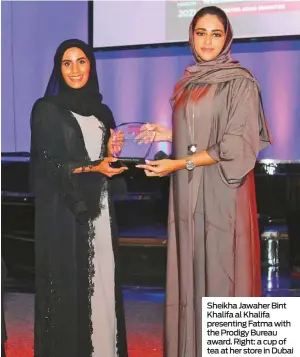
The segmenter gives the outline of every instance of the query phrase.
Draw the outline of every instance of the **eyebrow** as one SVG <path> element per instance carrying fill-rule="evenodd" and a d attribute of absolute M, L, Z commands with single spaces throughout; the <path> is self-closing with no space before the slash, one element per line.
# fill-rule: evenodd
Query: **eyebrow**
<path fill-rule="evenodd" d="M 225 32 L 220 29 L 215 29 L 210 32 L 220 32 L 224 33 Z M 203 30 L 201 31 L 207 31 L 207 29 L 203 28 L 198 28 L 193 31 Z"/>
<path fill-rule="evenodd" d="M 65 62 L 72 62 L 72 60 L 70 59 L 66 59 L 61 61 L 64 63 Z M 79 57 L 81 58 L 76 59 L 76 61 L 82 60 L 82 59 L 86 60 L 88 58 L 84 57 Z"/>

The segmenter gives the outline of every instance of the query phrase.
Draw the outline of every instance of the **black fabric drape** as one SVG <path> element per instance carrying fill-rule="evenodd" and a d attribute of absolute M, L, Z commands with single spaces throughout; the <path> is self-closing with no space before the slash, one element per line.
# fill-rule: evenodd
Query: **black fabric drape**
<path fill-rule="evenodd" d="M 93 231 L 89 222 L 101 213 L 101 198 L 106 189 L 110 192 L 110 180 L 100 173 L 91 173 L 73 174 L 73 168 L 96 163 L 89 160 L 80 128 L 72 113 L 42 98 L 35 105 L 32 113 L 31 124 L 32 135 L 31 144 L 31 162 L 34 181 L 35 205 L 35 246 L 36 288 L 35 311 L 35 357 L 92 357 L 91 326 L 91 312 L 90 297 L 92 292 L 93 252 L 90 248 Z M 112 212 L 111 221 L 116 267 L 115 273 L 116 311 L 118 322 L 118 349 L 120 357 L 127 357 L 126 335 L 117 254 L 117 238 L 115 220 Z M 108 135 L 111 125 L 105 124 L 104 129 L 106 138 L 101 144 L 101 154 L 98 160 L 102 160 L 106 150 Z M 105 106 L 100 122 L 113 123 L 113 118 L 109 109 Z M 109 211 L 113 212 L 111 203 Z"/>

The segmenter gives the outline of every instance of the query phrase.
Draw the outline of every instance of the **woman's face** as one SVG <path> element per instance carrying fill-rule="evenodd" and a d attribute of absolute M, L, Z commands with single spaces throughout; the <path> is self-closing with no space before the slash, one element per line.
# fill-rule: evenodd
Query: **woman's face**
<path fill-rule="evenodd" d="M 83 51 L 81 49 L 74 47 L 75 48 L 70 48 L 66 50 L 63 56 L 61 65 L 61 69 L 62 75 L 67 85 L 74 89 L 79 89 L 85 86 L 89 78 L 90 72 L 90 62 Z"/>
<path fill-rule="evenodd" d="M 219 55 L 223 49 L 225 43 L 226 37 L 224 26 L 217 16 L 208 14 L 198 19 L 196 23 L 193 35 L 195 50 L 200 58 L 204 61 L 211 61 L 215 59 Z"/>

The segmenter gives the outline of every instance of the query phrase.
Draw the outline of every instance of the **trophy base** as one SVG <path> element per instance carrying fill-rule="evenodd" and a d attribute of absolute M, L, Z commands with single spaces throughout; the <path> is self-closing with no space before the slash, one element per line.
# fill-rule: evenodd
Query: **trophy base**
<path fill-rule="evenodd" d="M 120 161 L 122 165 L 129 166 L 127 167 L 131 166 L 134 166 L 142 164 L 145 164 L 145 159 L 143 158 L 119 158 L 118 161 Z"/>
<path fill-rule="evenodd" d="M 143 170 L 139 168 L 136 167 L 136 165 L 140 165 L 145 164 L 145 159 L 143 158 L 118 158 L 118 161 L 111 163 L 110 166 L 114 168 L 126 167 L 129 169 L 123 173 L 131 176 L 135 176 L 139 174 L 143 173 Z"/>

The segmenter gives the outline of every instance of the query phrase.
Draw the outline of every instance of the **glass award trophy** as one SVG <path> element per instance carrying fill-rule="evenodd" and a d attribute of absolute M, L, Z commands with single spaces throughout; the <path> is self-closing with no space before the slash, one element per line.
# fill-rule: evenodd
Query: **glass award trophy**
<path fill-rule="evenodd" d="M 126 166 L 130 171 L 141 170 L 137 168 L 136 169 L 136 165 L 145 164 L 145 160 L 147 159 L 154 141 L 155 135 L 155 131 L 140 130 L 147 123 L 139 122 L 131 122 L 127 123 L 124 123 L 116 127 L 113 134 L 114 138 L 112 146 L 113 148 L 113 156 L 119 160 L 111 165 L 114 167 Z M 120 139 L 120 135 L 122 135 L 122 139 Z"/>

